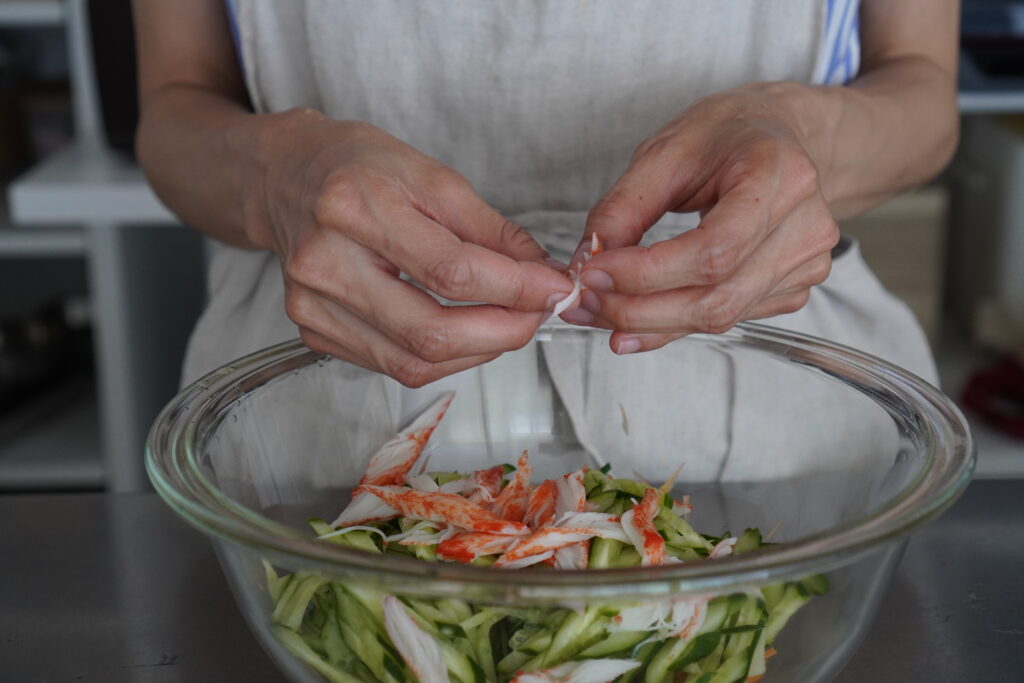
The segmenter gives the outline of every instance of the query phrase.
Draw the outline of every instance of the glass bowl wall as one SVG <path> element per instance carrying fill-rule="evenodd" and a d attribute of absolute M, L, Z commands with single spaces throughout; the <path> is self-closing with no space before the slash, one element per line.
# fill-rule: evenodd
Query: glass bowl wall
<path fill-rule="evenodd" d="M 184 518 L 211 536 L 245 619 L 278 665 L 295 681 L 323 680 L 274 638 L 275 620 L 266 565 L 282 576 L 298 571 L 372 595 L 394 594 L 409 600 L 460 600 L 474 613 L 497 606 L 612 614 L 623 605 L 747 594 L 767 585 L 827 576 L 828 592 L 811 598 L 779 635 L 764 681 L 828 681 L 839 672 L 870 625 L 908 534 L 950 505 L 969 480 L 975 456 L 962 414 L 929 384 L 877 359 L 812 338 L 749 324 L 724 335 L 688 337 L 653 353 L 619 357 L 608 351 L 606 332 L 557 326 L 542 329 L 532 343 L 491 363 L 419 389 L 409 389 L 376 374 L 288 343 L 253 355 L 214 372 L 182 392 L 163 411 L 150 433 L 146 463 L 157 490 Z M 424 406 L 447 389 L 456 390 L 455 401 L 426 449 L 432 470 L 470 470 L 512 461 L 528 448 L 536 480 L 608 463 L 614 474 L 660 484 L 681 466 L 674 493 L 691 495 L 694 510 L 689 520 L 698 531 L 717 535 L 750 527 L 774 531 L 772 548 L 719 560 L 658 567 L 591 571 L 508 571 L 369 554 L 314 539 L 304 521 L 309 517 L 334 519 L 374 451 Z"/>

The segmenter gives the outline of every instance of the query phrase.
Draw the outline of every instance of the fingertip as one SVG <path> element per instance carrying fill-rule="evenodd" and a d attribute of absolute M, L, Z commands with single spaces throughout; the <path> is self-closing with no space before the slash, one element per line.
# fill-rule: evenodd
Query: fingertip
<path fill-rule="evenodd" d="M 618 339 L 617 343 L 613 343 L 613 351 L 619 355 L 624 355 L 641 351 L 643 344 L 639 337 L 633 336 L 623 336 Z"/>

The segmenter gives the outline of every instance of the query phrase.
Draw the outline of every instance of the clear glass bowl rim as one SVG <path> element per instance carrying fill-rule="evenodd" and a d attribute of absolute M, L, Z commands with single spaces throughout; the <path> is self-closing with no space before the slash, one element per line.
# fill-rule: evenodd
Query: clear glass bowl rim
<path fill-rule="evenodd" d="M 224 396 L 248 378 L 261 383 L 287 371 L 325 360 L 343 362 L 309 351 L 296 339 L 251 354 L 213 371 L 181 391 L 160 413 L 147 436 L 145 465 L 157 493 L 185 520 L 209 535 L 293 567 L 316 568 L 331 574 L 407 586 L 422 594 L 464 594 L 472 586 L 477 594 L 501 594 L 505 600 L 518 598 L 567 600 L 688 593 L 707 594 L 793 579 L 847 565 L 920 527 L 951 505 L 969 483 L 977 457 L 965 417 L 952 401 L 928 382 L 884 360 L 829 341 L 760 324 L 745 323 L 722 335 L 692 335 L 715 344 L 732 344 L 800 355 L 800 363 L 823 368 L 821 361 L 868 376 L 914 408 L 920 420 L 927 461 L 921 472 L 885 506 L 852 522 L 763 551 L 704 562 L 630 569 L 539 571 L 504 571 L 452 563 L 427 563 L 411 557 L 389 556 L 386 566 L 379 563 L 381 556 L 323 542 L 264 516 L 226 497 L 205 474 L 197 461 L 196 442 L 198 427 Z M 565 327 L 547 326 L 537 331 L 538 340 L 555 331 L 564 334 Z M 591 328 L 570 328 L 574 334 L 608 334 Z M 672 343 L 691 343 L 684 339 Z"/>

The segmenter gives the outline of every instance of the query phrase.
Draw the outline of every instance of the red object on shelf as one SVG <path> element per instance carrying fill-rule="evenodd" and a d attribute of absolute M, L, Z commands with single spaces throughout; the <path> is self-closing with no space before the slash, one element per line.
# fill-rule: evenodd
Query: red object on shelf
<path fill-rule="evenodd" d="M 976 372 L 967 382 L 962 398 L 963 405 L 978 414 L 999 430 L 1016 438 L 1024 440 L 1024 365 L 1019 361 L 1011 357 L 1006 357 L 992 365 Z"/>

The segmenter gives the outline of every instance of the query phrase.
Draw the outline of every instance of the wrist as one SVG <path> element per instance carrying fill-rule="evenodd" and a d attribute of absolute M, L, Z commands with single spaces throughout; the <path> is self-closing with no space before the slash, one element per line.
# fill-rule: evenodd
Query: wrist
<path fill-rule="evenodd" d="M 755 95 L 764 114 L 781 123 L 805 151 L 817 170 L 822 186 L 826 185 L 835 170 L 834 147 L 835 134 L 840 125 L 843 112 L 843 106 L 841 89 L 827 86 L 811 86 L 788 81 L 747 84 L 741 88 Z"/>
<path fill-rule="evenodd" d="M 230 128 L 226 133 L 226 144 L 235 157 L 245 160 L 239 167 L 238 177 L 241 184 L 239 195 L 243 216 L 244 233 L 249 242 L 260 249 L 273 250 L 276 243 L 272 228 L 273 224 L 269 200 L 274 194 L 274 176 L 290 163 L 289 154 L 294 154 L 297 141 L 306 127 L 322 123 L 328 118 L 319 112 L 306 108 L 298 108 L 276 113 L 249 115 L 244 124 Z"/>

